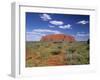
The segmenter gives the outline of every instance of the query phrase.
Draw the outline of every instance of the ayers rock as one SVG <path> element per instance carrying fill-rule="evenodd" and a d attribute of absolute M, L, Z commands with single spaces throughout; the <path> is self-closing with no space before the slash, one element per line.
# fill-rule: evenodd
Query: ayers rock
<path fill-rule="evenodd" d="M 41 39 L 41 41 L 61 41 L 74 42 L 75 40 L 75 38 L 74 37 L 70 35 L 60 34 L 51 34 L 49 35 L 43 36 Z"/>

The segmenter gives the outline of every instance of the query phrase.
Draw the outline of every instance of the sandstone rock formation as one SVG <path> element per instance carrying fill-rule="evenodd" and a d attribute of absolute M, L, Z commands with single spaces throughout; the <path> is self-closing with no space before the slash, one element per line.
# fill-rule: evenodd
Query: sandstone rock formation
<path fill-rule="evenodd" d="M 52 35 L 47 35 L 42 37 L 41 40 L 42 41 L 61 41 L 74 42 L 75 40 L 76 39 L 72 36 L 63 34 L 50 34 Z"/>

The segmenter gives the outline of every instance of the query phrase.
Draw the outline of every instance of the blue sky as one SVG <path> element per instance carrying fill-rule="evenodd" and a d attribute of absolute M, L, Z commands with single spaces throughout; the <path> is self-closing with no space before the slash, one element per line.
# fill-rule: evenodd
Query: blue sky
<path fill-rule="evenodd" d="M 57 14 L 53 13 L 55 14 L 51 13 L 40 13 L 26 12 L 26 41 L 39 41 L 43 35 L 44 36 L 50 34 L 63 34 L 70 35 L 74 36 L 77 41 L 87 41 L 89 38 L 89 15 L 82 15 L 66 14 Z"/>

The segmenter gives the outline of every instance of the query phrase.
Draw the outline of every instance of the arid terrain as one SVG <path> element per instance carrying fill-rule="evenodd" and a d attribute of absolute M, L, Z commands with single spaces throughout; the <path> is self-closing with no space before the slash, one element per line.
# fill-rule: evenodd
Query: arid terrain
<path fill-rule="evenodd" d="M 89 64 L 89 43 L 87 41 L 79 42 L 77 41 L 73 42 L 61 41 L 57 42 L 51 41 L 28 41 L 30 42 L 26 42 L 26 67 L 33 67 L 48 66 L 56 66 L 60 65 L 58 66 L 63 65 L 78 65 Z"/>

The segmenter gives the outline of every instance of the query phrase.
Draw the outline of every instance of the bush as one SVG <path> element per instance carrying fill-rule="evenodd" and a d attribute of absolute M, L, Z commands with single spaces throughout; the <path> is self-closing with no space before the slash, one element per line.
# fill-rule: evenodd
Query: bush
<path fill-rule="evenodd" d="M 63 47 L 59 46 L 58 45 L 58 49 L 61 49 Z"/>
<path fill-rule="evenodd" d="M 72 47 L 66 50 L 68 53 L 74 53 L 76 51 L 75 48 Z"/>
<path fill-rule="evenodd" d="M 57 55 L 61 53 L 61 51 L 59 50 L 54 50 L 50 53 L 53 55 Z"/>

